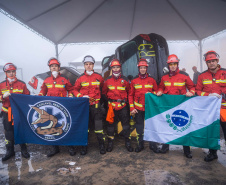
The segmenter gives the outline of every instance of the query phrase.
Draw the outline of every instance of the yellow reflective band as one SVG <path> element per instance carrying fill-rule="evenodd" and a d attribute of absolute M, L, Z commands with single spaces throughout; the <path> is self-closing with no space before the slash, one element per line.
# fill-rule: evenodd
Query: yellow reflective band
<path fill-rule="evenodd" d="M 69 97 L 73 97 L 73 94 L 69 93 L 71 94 L 68 94 Z"/>
<path fill-rule="evenodd" d="M 53 85 L 47 85 L 46 84 L 47 88 L 52 88 Z"/>
<path fill-rule="evenodd" d="M 9 90 L 3 90 L 2 93 L 3 94 L 7 92 L 9 92 Z"/>
<path fill-rule="evenodd" d="M 206 80 L 202 82 L 204 83 L 202 84 L 212 84 L 212 80 Z"/>
<path fill-rule="evenodd" d="M 117 89 L 120 90 L 125 90 L 126 87 L 122 87 L 118 86 Z"/>
<path fill-rule="evenodd" d="M 91 82 L 92 85 L 100 85 L 100 82 Z"/>
<path fill-rule="evenodd" d="M 134 85 L 135 90 L 136 89 L 138 89 L 142 88 L 142 85 Z"/>
<path fill-rule="evenodd" d="M 115 86 L 109 86 L 107 87 L 111 90 L 114 90 L 115 88 Z"/>
<path fill-rule="evenodd" d="M 81 82 L 81 86 L 89 86 L 89 82 L 85 83 L 87 82 L 83 82 L 82 84 Z"/>
<path fill-rule="evenodd" d="M 3 110 L 6 112 L 8 112 L 8 109 L 4 107 L 2 107 L 2 111 Z"/>
<path fill-rule="evenodd" d="M 23 90 L 15 89 L 13 89 L 13 93 L 14 93 L 18 92 L 23 93 Z"/>
<path fill-rule="evenodd" d="M 226 106 L 226 103 L 221 103 L 222 106 Z"/>
<path fill-rule="evenodd" d="M 185 86 L 185 82 L 179 83 L 181 82 L 174 82 L 174 86 Z"/>
<path fill-rule="evenodd" d="M 106 136 L 109 138 L 113 140 L 114 138 L 114 136 Z"/>
<path fill-rule="evenodd" d="M 167 86 L 171 86 L 171 82 L 164 82 L 164 85 Z"/>
<path fill-rule="evenodd" d="M 82 94 L 80 93 L 78 93 L 77 96 L 78 97 Z"/>
<path fill-rule="evenodd" d="M 219 79 L 221 80 L 216 80 L 216 83 L 226 83 L 226 80 L 223 80 Z"/>
<path fill-rule="evenodd" d="M 65 88 L 65 85 L 57 84 L 55 84 L 55 87 L 58 88 Z"/>
<path fill-rule="evenodd" d="M 39 93 L 39 95 L 43 96 L 43 93 Z"/>
<path fill-rule="evenodd" d="M 95 130 L 95 133 L 102 133 L 103 135 L 103 130 Z"/>
<path fill-rule="evenodd" d="M 139 107 L 143 107 L 143 105 L 138 103 L 134 101 L 134 104 Z"/>
<path fill-rule="evenodd" d="M 130 104 L 130 107 L 134 107 L 134 104 Z"/>
<path fill-rule="evenodd" d="M 191 92 L 195 93 L 194 89 L 193 91 L 192 89 Z"/>
<path fill-rule="evenodd" d="M 146 85 L 145 84 L 145 88 L 153 88 L 153 85 L 148 85 L 150 84 Z"/>
<path fill-rule="evenodd" d="M 202 91 L 201 96 L 204 96 L 205 92 L 203 92 Z"/>
<path fill-rule="evenodd" d="M 6 140 L 5 138 L 6 144 L 6 145 L 9 144 L 9 140 Z"/>

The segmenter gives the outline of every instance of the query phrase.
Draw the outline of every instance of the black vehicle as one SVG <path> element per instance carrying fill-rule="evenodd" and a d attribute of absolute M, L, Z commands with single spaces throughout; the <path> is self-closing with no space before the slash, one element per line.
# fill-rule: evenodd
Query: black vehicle
<path fill-rule="evenodd" d="M 42 84 L 46 77 L 50 76 L 51 74 L 51 72 L 49 71 L 44 73 L 38 74 L 32 77 L 30 81 L 27 83 L 29 84 L 28 88 L 30 91 L 31 95 L 38 94 L 40 92 Z M 68 78 L 71 84 L 74 85 L 76 80 L 81 74 L 81 73 L 72 67 L 61 67 L 60 69 L 60 73 L 64 76 Z"/>
<path fill-rule="evenodd" d="M 104 77 L 106 72 L 110 70 L 110 61 L 111 63 L 112 59 L 116 58 L 115 57 L 114 53 L 113 55 L 104 57 L 101 63 L 102 69 L 103 69 L 102 72 L 102 76 Z"/>
<path fill-rule="evenodd" d="M 148 73 L 155 79 L 157 83 L 160 83 L 161 77 L 163 74 L 163 68 L 167 66 L 166 64 L 167 58 L 169 54 L 168 47 L 168 45 L 164 37 L 154 33 L 149 33 L 151 34 L 141 34 L 133 38 L 133 39 L 118 47 L 115 52 L 115 57 L 121 61 L 122 65 L 122 74 L 130 79 L 134 78 L 138 73 L 137 64 L 140 58 L 145 58 L 149 64 Z M 106 70 L 105 69 L 103 65 L 103 70 Z"/>

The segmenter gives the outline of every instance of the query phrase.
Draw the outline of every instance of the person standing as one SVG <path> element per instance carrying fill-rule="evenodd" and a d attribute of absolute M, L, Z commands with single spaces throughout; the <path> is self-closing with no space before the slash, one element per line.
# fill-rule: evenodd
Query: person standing
<path fill-rule="evenodd" d="M 161 96 L 162 94 L 181 95 L 185 95 L 188 97 L 190 97 L 194 95 L 195 93 L 195 86 L 194 84 L 187 73 L 179 70 L 179 61 L 178 57 L 174 54 L 173 54 L 169 56 L 167 62 L 169 70 L 169 73 L 166 74 L 162 76 L 161 83 L 160 81 L 159 88 L 157 94 L 157 96 Z M 189 146 L 183 146 L 184 154 L 187 158 L 192 158 L 192 155 Z M 167 144 L 163 144 L 162 149 L 159 151 L 162 153 L 166 153 L 169 149 L 169 145 Z M 187 91 L 188 88 L 188 93 Z"/>
<path fill-rule="evenodd" d="M 197 67 L 195 66 L 193 66 L 192 69 L 194 73 L 193 76 L 193 82 L 196 86 L 198 78 L 198 77 L 200 73 L 200 72 L 197 71 Z"/>
<path fill-rule="evenodd" d="M 83 62 L 85 70 L 83 74 L 76 80 L 73 93 L 76 97 L 84 97 L 89 98 L 89 104 L 90 102 L 89 111 L 89 128 L 93 122 L 95 127 L 95 131 L 99 144 L 100 154 L 104 154 L 106 153 L 104 141 L 103 125 L 102 118 L 102 113 L 100 105 L 101 93 L 102 86 L 104 81 L 101 75 L 93 71 L 95 61 L 93 57 L 89 55 L 88 55 L 84 57 Z M 80 154 L 84 156 L 87 152 L 87 146 L 82 146 Z"/>
<path fill-rule="evenodd" d="M 16 74 L 17 67 L 12 63 L 6 63 L 3 68 L 4 73 L 5 72 L 6 76 L 6 80 L 0 83 L 0 100 L 3 104 L 1 109 L 3 117 L 3 124 L 5 132 L 6 146 L 6 154 L 2 159 L 2 161 L 5 161 L 9 159 L 13 156 L 15 155 L 14 146 L 14 133 L 13 118 L 11 110 L 10 102 L 9 97 L 11 93 L 20 94 L 24 94 L 29 95 L 30 93 L 26 86 L 26 84 L 22 81 L 17 79 Z M 26 144 L 20 144 L 21 149 L 21 153 L 24 158 L 29 158 L 30 154 L 28 153 Z"/>
<path fill-rule="evenodd" d="M 136 149 L 135 147 L 135 152 L 139 152 L 143 150 L 144 148 L 144 143 L 143 139 L 144 131 L 145 109 L 145 94 L 148 93 L 152 93 L 157 94 L 154 92 L 158 90 L 158 88 L 155 79 L 150 76 L 147 72 L 148 66 L 147 60 L 143 58 L 139 60 L 138 67 L 139 74 L 131 81 L 129 95 L 129 99 L 130 111 L 131 115 L 135 115 L 135 126 L 137 134 L 137 139 L 138 143 Z"/>
<path fill-rule="evenodd" d="M 121 65 L 119 60 L 117 59 L 113 59 L 110 66 L 112 70 L 112 75 L 110 76 L 105 80 L 102 92 L 104 96 L 108 99 L 109 110 L 107 111 L 111 111 L 114 115 L 114 119 L 113 121 L 108 123 L 107 130 L 108 140 L 107 151 L 110 152 L 113 150 L 114 133 L 116 125 L 117 125 L 118 121 L 121 121 L 125 138 L 125 146 L 128 151 L 132 153 L 133 149 L 131 145 L 130 131 L 130 127 L 129 120 L 130 122 L 129 108 L 127 104 L 129 89 L 129 83 L 128 79 L 121 74 Z"/>
<path fill-rule="evenodd" d="M 205 71 L 199 75 L 196 87 L 196 91 L 197 95 L 202 96 L 215 96 L 220 99 L 222 94 L 221 114 L 221 117 L 220 122 L 224 135 L 224 139 L 226 136 L 226 85 L 226 69 L 222 68 L 221 67 L 218 63 L 219 63 L 219 56 L 215 51 L 211 50 L 204 54 L 204 59 L 208 68 L 209 69 Z M 204 159 L 204 161 L 209 162 L 213 160 L 218 158 L 217 151 L 218 150 L 209 149 L 209 153 L 208 154 Z"/>
<path fill-rule="evenodd" d="M 73 89 L 73 87 L 68 79 L 60 74 L 60 63 L 58 59 L 54 58 L 50 58 L 47 64 L 49 67 L 51 74 L 51 76 L 48 76 L 44 81 L 41 87 L 41 89 L 38 95 L 41 96 L 47 96 L 66 97 L 73 97 L 72 93 L 71 92 Z M 48 152 L 47 157 L 51 157 L 60 152 L 59 147 L 60 146 L 54 145 L 50 151 Z M 74 150 L 73 146 L 69 146 L 69 153 L 72 157 L 73 156 L 77 153 Z"/>

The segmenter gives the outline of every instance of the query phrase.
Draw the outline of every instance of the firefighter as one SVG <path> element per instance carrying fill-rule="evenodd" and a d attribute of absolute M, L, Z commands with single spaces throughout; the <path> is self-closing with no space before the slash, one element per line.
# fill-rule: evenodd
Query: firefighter
<path fill-rule="evenodd" d="M 49 96 L 64 97 L 68 96 L 69 97 L 73 97 L 72 91 L 73 89 L 73 87 L 68 79 L 60 74 L 60 62 L 55 58 L 50 58 L 48 61 L 47 66 L 48 64 L 51 74 L 51 75 L 47 77 L 46 78 L 43 83 L 41 87 L 41 89 L 38 95 L 41 96 Z M 47 154 L 47 157 L 51 157 L 60 152 L 59 147 L 60 146 L 52 146 L 50 150 Z M 74 156 L 76 153 L 73 147 L 74 146 L 69 146 L 68 148 L 70 156 Z"/>
<path fill-rule="evenodd" d="M 131 115 L 135 115 L 135 122 L 136 122 L 135 126 L 137 134 L 137 138 L 138 144 L 136 148 L 135 147 L 135 152 L 139 152 L 143 150 L 144 148 L 144 143 L 143 139 L 144 129 L 145 108 L 145 94 L 148 93 L 152 93 L 156 94 L 155 92 L 158 88 L 155 79 L 150 76 L 147 72 L 148 65 L 147 60 L 143 58 L 139 60 L 138 67 L 139 74 L 132 80 L 130 86 L 129 99 L 130 111 Z"/>
<path fill-rule="evenodd" d="M 2 161 L 5 161 L 9 159 L 13 156 L 15 155 L 14 146 L 14 132 L 13 119 L 11 111 L 9 96 L 13 93 L 18 94 L 24 94 L 29 95 L 30 93 L 26 86 L 24 82 L 17 79 L 16 74 L 17 67 L 12 63 L 8 63 L 4 65 L 3 70 L 5 72 L 6 76 L 6 80 L 0 83 L 0 100 L 3 104 L 1 109 L 3 117 L 3 124 L 5 132 L 6 146 L 6 154 L 2 159 Z M 26 144 L 20 144 L 21 149 L 21 153 L 24 158 L 29 158 L 30 154 L 28 153 Z"/>
<path fill-rule="evenodd" d="M 179 70 L 179 60 L 177 56 L 173 54 L 169 56 L 167 62 L 169 71 L 170 72 L 162 76 L 161 83 L 160 81 L 159 88 L 157 94 L 157 96 L 161 96 L 162 94 L 181 95 L 185 95 L 188 97 L 190 97 L 194 95 L 195 93 L 195 86 L 194 84 L 187 73 Z M 184 154 L 187 158 L 192 158 L 192 155 L 189 146 L 183 146 Z M 163 144 L 162 149 L 159 151 L 162 153 L 166 153 L 169 149 L 169 145 L 167 144 Z M 187 87 L 188 91 L 186 89 Z"/>
<path fill-rule="evenodd" d="M 130 130 L 129 120 L 130 122 L 129 108 L 127 104 L 128 95 L 129 91 L 129 83 L 128 79 L 121 74 L 121 65 L 118 59 L 113 59 L 110 66 L 112 70 L 112 75 L 110 76 L 105 80 L 102 93 L 108 100 L 109 108 L 107 118 L 110 112 L 115 115 L 114 116 L 114 120 L 108 123 L 107 129 L 108 141 L 107 151 L 110 152 L 113 150 L 113 144 L 115 127 L 119 120 L 120 121 L 121 121 L 125 138 L 125 145 L 126 149 L 130 152 L 134 151 L 131 145 Z"/>
<path fill-rule="evenodd" d="M 94 72 L 93 68 L 94 68 L 95 61 L 93 57 L 89 55 L 88 55 L 84 57 L 83 62 L 85 70 L 83 74 L 76 80 L 73 93 L 76 97 L 84 97 L 89 98 L 89 104 L 90 102 L 89 111 L 89 129 L 94 123 L 95 131 L 99 144 L 100 154 L 104 154 L 106 153 L 104 141 L 105 141 L 103 130 L 102 113 L 100 105 L 101 91 L 103 84 L 104 81 L 101 75 L 95 72 Z M 87 152 L 87 146 L 82 146 L 81 149 L 80 154 L 84 156 Z"/>
<path fill-rule="evenodd" d="M 222 96 L 221 113 L 221 117 L 220 122 L 224 135 L 225 138 L 226 134 L 226 69 L 222 68 L 221 67 L 218 63 L 219 63 L 219 56 L 215 51 L 211 50 L 204 54 L 204 59 L 208 68 L 209 69 L 205 71 L 199 75 L 196 87 L 196 91 L 197 95 L 202 96 L 215 96 L 221 99 L 221 94 Z M 209 153 L 208 154 L 204 159 L 204 161 L 209 162 L 213 160 L 218 158 L 217 154 L 217 150 L 209 149 Z"/>

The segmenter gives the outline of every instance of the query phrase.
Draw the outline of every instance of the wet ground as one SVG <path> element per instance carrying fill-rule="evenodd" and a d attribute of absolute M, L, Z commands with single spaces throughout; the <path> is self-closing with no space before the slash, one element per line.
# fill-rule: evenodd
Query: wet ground
<path fill-rule="evenodd" d="M 116 139 L 113 151 L 104 155 L 99 154 L 98 147 L 95 135 L 91 133 L 89 142 L 88 154 L 84 156 L 79 155 L 79 146 L 76 150 L 77 152 L 75 156 L 70 156 L 65 146 L 60 147 L 61 152 L 52 158 L 47 158 L 46 154 L 48 149 L 47 146 L 28 144 L 28 149 L 31 155 L 30 159 L 21 158 L 20 147 L 15 145 L 16 156 L 5 162 L 0 161 L 0 185 L 7 184 L 17 184 L 21 185 L 34 184 L 57 184 L 61 185 L 72 184 L 96 184 L 100 185 L 127 184 L 144 184 L 148 185 L 153 184 L 194 184 L 198 185 L 203 184 L 208 184 L 212 185 L 219 184 L 226 184 L 226 147 L 223 138 L 221 141 L 221 149 L 218 153 L 219 159 L 208 163 L 203 160 L 208 150 L 206 149 L 192 148 L 193 159 L 184 158 L 181 146 L 170 146 L 170 151 L 166 154 L 154 154 L 148 147 L 148 143 L 145 143 L 145 150 L 139 153 L 129 152 L 124 148 L 124 139 L 118 136 Z M 0 125 L 0 159 L 5 153 L 5 145 L 2 122 Z M 133 144 L 134 148 L 136 144 L 135 138 Z"/>

